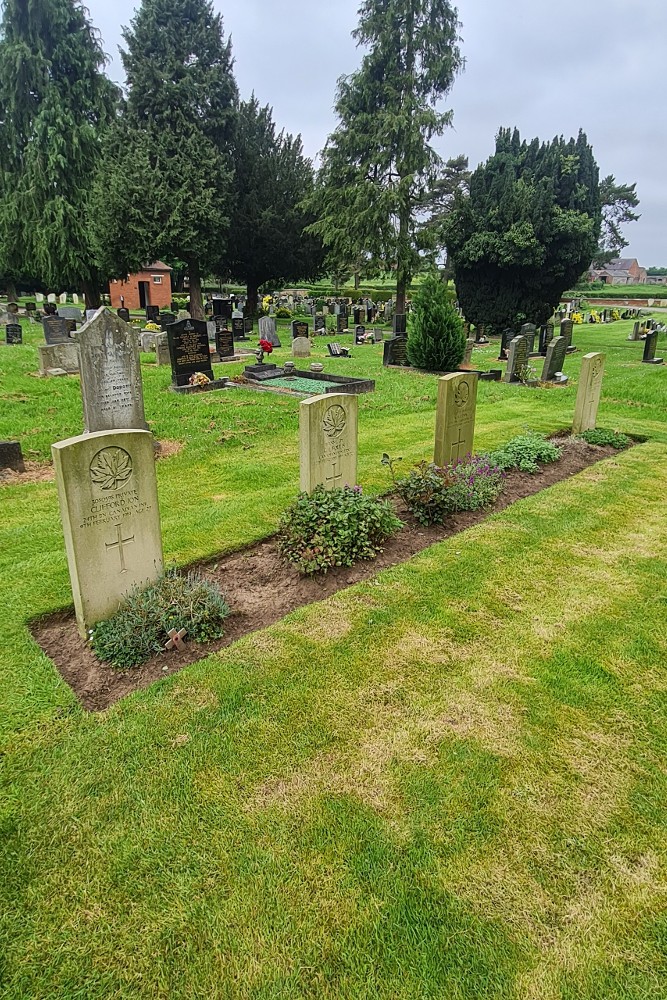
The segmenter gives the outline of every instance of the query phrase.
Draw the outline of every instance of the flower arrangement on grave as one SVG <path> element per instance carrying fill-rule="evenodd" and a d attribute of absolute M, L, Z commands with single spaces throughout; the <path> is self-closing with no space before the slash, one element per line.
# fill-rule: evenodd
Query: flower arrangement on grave
<path fill-rule="evenodd" d="M 613 309 L 611 313 L 611 315 L 612 321 L 616 321 L 620 320 L 620 311 L 617 309 Z"/>
<path fill-rule="evenodd" d="M 144 330 L 152 332 L 160 332 L 161 328 L 157 323 L 149 322 L 145 324 Z"/>
<path fill-rule="evenodd" d="M 582 313 L 574 312 L 571 317 L 572 321 L 574 325 L 579 325 L 583 324 L 583 317 Z"/>
<path fill-rule="evenodd" d="M 256 352 L 256 356 L 259 364 L 264 364 L 264 354 L 271 354 L 273 350 L 273 345 L 268 341 L 262 338 L 259 342 L 259 346 Z"/>
<path fill-rule="evenodd" d="M 194 386 L 201 386 L 209 384 L 211 380 L 202 372 L 197 372 L 190 376 L 187 384 Z"/>

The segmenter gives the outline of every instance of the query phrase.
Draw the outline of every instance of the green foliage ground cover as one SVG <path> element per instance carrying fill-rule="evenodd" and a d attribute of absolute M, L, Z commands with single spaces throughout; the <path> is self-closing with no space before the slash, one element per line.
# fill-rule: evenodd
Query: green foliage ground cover
<path fill-rule="evenodd" d="M 650 439 L 363 583 L 298 612 L 97 715 L 87 715 L 26 631 L 28 619 L 71 603 L 54 483 L 0 486 L 1 763 L 0 994 L 3 998 L 320 998 L 637 1000 L 662 995 L 665 973 L 667 859 L 667 703 L 664 697 L 667 451 L 666 370 L 641 364 L 642 345 L 625 341 L 632 323 L 575 330 L 580 353 L 567 359 L 568 387 L 540 390 L 488 382 L 480 384 L 476 448 L 489 451 L 528 428 L 547 433 L 570 425 L 581 354 L 599 348 L 607 355 L 599 424 Z M 157 464 L 166 559 L 177 564 L 243 545 L 272 531 L 298 489 L 298 399 L 246 390 L 181 397 L 168 392 L 169 372 L 143 358 L 146 410 L 159 439 L 184 443 L 181 452 Z M 327 359 L 324 337 L 313 352 L 329 371 L 375 377 L 377 393 L 360 397 L 360 482 L 371 493 L 388 487 L 381 453 L 402 454 L 405 463 L 431 457 L 437 377 L 381 367 L 381 347 L 354 347 L 352 360 Z M 27 457 L 46 459 L 51 442 L 81 431 L 78 379 L 36 380 L 38 328 L 31 328 L 22 347 L 0 348 L 0 438 L 20 437 Z M 474 353 L 474 362 L 493 367 L 496 343 Z"/>

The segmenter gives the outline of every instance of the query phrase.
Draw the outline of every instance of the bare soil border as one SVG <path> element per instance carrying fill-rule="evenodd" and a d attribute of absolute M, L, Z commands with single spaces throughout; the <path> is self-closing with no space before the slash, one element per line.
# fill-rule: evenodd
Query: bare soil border
<path fill-rule="evenodd" d="M 361 562 L 350 568 L 340 568 L 315 577 L 303 577 L 280 557 L 275 536 L 265 539 L 242 550 L 202 560 L 186 568 L 197 569 L 220 586 L 233 610 L 227 622 L 224 637 L 208 644 L 188 643 L 182 651 L 159 654 L 132 670 L 121 671 L 99 661 L 88 644 L 79 637 L 72 609 L 55 613 L 32 623 L 30 627 L 33 636 L 87 711 L 103 711 L 123 697 L 229 645 L 246 635 L 275 623 L 298 608 L 324 599 L 349 586 L 369 578 L 384 569 L 401 563 L 433 544 L 472 527 L 520 499 L 533 495 L 617 453 L 612 447 L 596 447 L 566 436 L 561 442 L 563 453 L 559 461 L 542 467 L 535 475 L 514 470 L 508 473 L 502 494 L 489 509 L 452 515 L 447 524 L 425 527 L 417 522 L 397 499 L 396 509 L 405 527 L 386 544 L 384 551 L 373 561 Z"/>

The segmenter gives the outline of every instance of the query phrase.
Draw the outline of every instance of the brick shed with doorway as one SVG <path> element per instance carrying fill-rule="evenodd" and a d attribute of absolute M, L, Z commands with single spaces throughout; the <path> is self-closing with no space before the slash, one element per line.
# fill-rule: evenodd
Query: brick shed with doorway
<path fill-rule="evenodd" d="M 109 288 L 112 307 L 117 309 L 123 306 L 130 310 L 144 310 L 147 305 L 158 306 L 161 310 L 169 311 L 172 299 L 171 273 L 172 269 L 158 260 L 144 270 L 135 274 L 130 275 L 124 280 L 117 279 L 110 281 Z"/>

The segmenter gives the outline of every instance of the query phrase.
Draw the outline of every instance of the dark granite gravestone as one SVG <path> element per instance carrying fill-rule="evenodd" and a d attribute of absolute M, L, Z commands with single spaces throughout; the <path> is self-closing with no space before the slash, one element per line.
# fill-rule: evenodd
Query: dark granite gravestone
<path fill-rule="evenodd" d="M 216 351 L 219 357 L 234 357 L 234 338 L 232 332 L 223 321 L 223 324 L 216 323 L 215 342 Z"/>
<path fill-rule="evenodd" d="M 248 334 L 253 332 L 253 321 L 251 317 L 244 317 L 244 334 Z"/>
<path fill-rule="evenodd" d="M 336 317 L 336 325 L 337 333 L 341 334 L 344 333 L 347 328 L 347 323 L 346 316 L 340 313 Z"/>
<path fill-rule="evenodd" d="M 392 327 L 394 334 L 398 335 L 407 333 L 407 315 L 404 313 L 397 313 L 393 315 Z"/>
<path fill-rule="evenodd" d="M 32 302 L 27 302 L 25 307 L 27 312 L 30 313 L 36 311 L 36 304 Z"/>
<path fill-rule="evenodd" d="M 353 310 L 353 317 L 355 326 L 359 326 L 362 322 L 362 318 L 364 318 L 365 310 L 362 306 L 355 306 Z"/>
<path fill-rule="evenodd" d="M 554 334 L 554 327 L 553 323 L 549 323 L 540 327 L 538 347 L 540 355 L 545 356 L 549 344 L 553 338 Z"/>
<path fill-rule="evenodd" d="M 529 337 L 520 335 L 513 338 L 509 346 L 507 367 L 504 379 L 505 382 L 512 383 L 525 380 L 525 371 L 529 358 Z"/>
<path fill-rule="evenodd" d="M 81 310 L 75 307 L 60 306 L 58 310 L 58 316 L 77 323 L 83 322 L 83 316 Z"/>
<path fill-rule="evenodd" d="M 187 319 L 167 325 L 167 332 L 172 371 L 172 379 L 174 386 L 187 386 L 191 376 L 199 371 L 207 376 L 210 380 L 214 379 L 211 363 L 207 324 L 203 321 Z"/>
<path fill-rule="evenodd" d="M 565 338 L 566 342 L 566 349 L 568 349 L 572 346 L 573 328 L 574 324 L 572 320 L 562 320 L 560 327 L 560 336 Z"/>
<path fill-rule="evenodd" d="M 542 372 L 541 381 L 557 381 L 556 377 L 558 373 L 562 373 L 562 369 L 567 351 L 567 341 L 565 337 L 560 336 L 554 338 L 548 346 L 545 361 Z"/>
<path fill-rule="evenodd" d="M 22 344 L 22 328 L 20 323 L 8 323 L 5 328 L 6 334 L 6 344 Z"/>
<path fill-rule="evenodd" d="M 243 317 L 235 317 L 230 320 L 231 329 L 235 341 L 243 341 L 247 339 L 245 332 L 245 326 Z"/>
<path fill-rule="evenodd" d="M 43 316 L 42 322 L 45 338 L 47 345 L 70 342 L 70 325 L 68 320 L 54 315 Z"/>
<path fill-rule="evenodd" d="M 159 316 L 158 321 L 160 324 L 162 331 L 166 332 L 166 326 L 176 321 L 176 315 L 170 312 L 161 312 Z"/>
<path fill-rule="evenodd" d="M 497 360 L 507 360 L 508 352 L 510 343 L 515 335 L 514 331 L 510 328 L 505 328 L 502 333 L 500 350 L 499 355 Z"/>
<path fill-rule="evenodd" d="M 406 350 L 407 346 L 407 336 L 403 335 L 397 335 L 384 341 L 383 366 L 404 366 L 409 367 L 409 363 Z"/>
<path fill-rule="evenodd" d="M 292 334 L 292 338 L 295 339 L 298 337 L 308 339 L 309 335 L 309 325 L 306 321 L 298 320 L 293 320 L 291 326 Z"/>
<path fill-rule="evenodd" d="M 214 297 L 212 301 L 214 318 L 216 316 L 220 316 L 230 321 L 232 317 L 233 306 L 230 299 L 216 298 Z"/>
<path fill-rule="evenodd" d="M 320 316 L 316 315 L 314 318 L 314 329 L 315 335 L 320 335 L 326 332 L 326 320 L 324 316 Z"/>
<path fill-rule="evenodd" d="M 0 469 L 9 469 L 19 472 L 25 472 L 25 466 L 20 442 L 14 441 L 0 441 Z"/>
<path fill-rule="evenodd" d="M 157 305 L 146 305 L 146 322 L 157 322 L 159 316 L 160 310 Z"/>
<path fill-rule="evenodd" d="M 529 323 L 524 323 L 520 330 L 520 335 L 527 337 L 529 348 L 529 354 L 533 353 L 536 333 L 537 328 L 535 324 Z"/>
<path fill-rule="evenodd" d="M 659 334 L 657 330 L 653 330 L 647 333 L 644 343 L 644 349 L 642 361 L 643 363 L 652 364 L 663 364 L 663 358 L 656 358 L 657 342 Z"/>
<path fill-rule="evenodd" d="M 117 313 L 118 317 L 122 319 L 124 322 L 129 323 L 130 321 L 130 311 L 126 308 L 122 307 L 117 309 Z"/>

